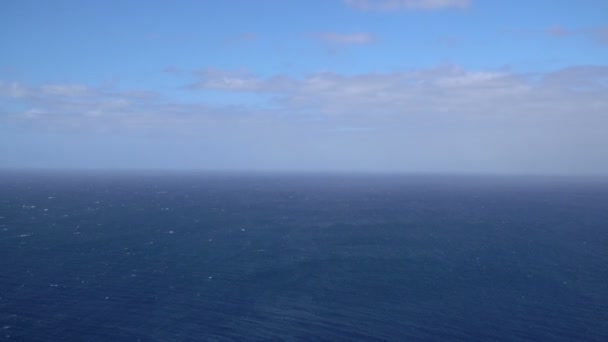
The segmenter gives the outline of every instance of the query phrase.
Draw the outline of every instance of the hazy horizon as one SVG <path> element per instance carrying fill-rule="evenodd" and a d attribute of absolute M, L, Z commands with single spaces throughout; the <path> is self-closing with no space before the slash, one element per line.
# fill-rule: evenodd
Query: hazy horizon
<path fill-rule="evenodd" d="M 195 176 L 264 177 L 268 176 L 289 177 L 295 177 L 294 179 L 305 179 L 309 177 L 355 177 L 381 179 L 385 178 L 414 179 L 418 178 L 444 180 L 465 179 L 475 180 L 488 179 L 496 179 L 515 180 L 519 179 L 542 180 L 550 181 L 555 180 L 596 181 L 604 182 L 608 180 L 608 175 L 603 173 L 527 173 L 483 172 L 462 172 L 420 171 L 416 172 L 410 171 L 376 171 L 354 170 L 287 170 L 265 169 L 219 169 L 185 168 L 104 168 L 82 167 L 78 168 L 52 167 L 39 168 L 25 167 L 9 167 L 0 169 L 0 175 L 23 173 L 35 175 L 82 175 L 101 176 L 105 175 L 112 176 L 116 175 L 135 176 Z"/>

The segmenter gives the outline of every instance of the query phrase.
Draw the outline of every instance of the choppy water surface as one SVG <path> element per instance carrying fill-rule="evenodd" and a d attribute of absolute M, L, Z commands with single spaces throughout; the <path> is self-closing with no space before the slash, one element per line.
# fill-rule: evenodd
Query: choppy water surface
<path fill-rule="evenodd" d="M 292 175 L 270 174 L 246 175 L 176 173 L 170 174 L 134 173 L 4 172 L 0 176 L 0 339 L 24 341 L 206 341 L 274 339 L 317 340 L 570 340 L 608 341 L 608 184 L 605 180 L 555 179 L 512 177 Z"/>

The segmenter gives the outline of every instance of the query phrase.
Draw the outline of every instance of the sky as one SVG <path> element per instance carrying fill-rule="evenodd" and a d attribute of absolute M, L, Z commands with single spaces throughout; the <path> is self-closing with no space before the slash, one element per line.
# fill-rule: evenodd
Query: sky
<path fill-rule="evenodd" d="M 4 0 L 0 4 L 0 168 L 173 169 L 259 171 L 311 171 L 415 173 L 608 174 L 608 0 L 327 0 L 69 1 Z"/>

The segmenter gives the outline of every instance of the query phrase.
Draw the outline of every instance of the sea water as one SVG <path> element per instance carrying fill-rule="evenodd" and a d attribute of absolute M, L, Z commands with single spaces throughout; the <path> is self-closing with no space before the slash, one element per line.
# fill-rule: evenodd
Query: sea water
<path fill-rule="evenodd" d="M 497 176 L 299 174 L 262 173 L 254 174 L 177 172 L 5 171 L 0 174 L 0 339 L 22 341 L 141 341 L 342 340 L 394 341 L 414 340 L 509 341 L 608 341 L 608 181 L 600 178 Z"/>

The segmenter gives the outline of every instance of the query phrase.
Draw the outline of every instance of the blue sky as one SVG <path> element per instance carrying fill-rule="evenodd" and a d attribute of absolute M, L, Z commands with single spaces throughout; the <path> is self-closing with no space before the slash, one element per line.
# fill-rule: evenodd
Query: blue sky
<path fill-rule="evenodd" d="M 505 1 L 461 0 L 320 0 L 308 1 L 272 0 L 178 1 L 8 1 L 0 3 L 0 167 L 73 168 L 175 168 L 179 169 L 416 172 L 565 173 L 608 173 L 608 47 L 608 2 L 599 0 Z"/>

